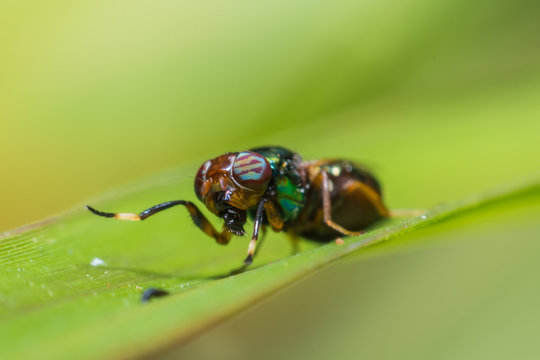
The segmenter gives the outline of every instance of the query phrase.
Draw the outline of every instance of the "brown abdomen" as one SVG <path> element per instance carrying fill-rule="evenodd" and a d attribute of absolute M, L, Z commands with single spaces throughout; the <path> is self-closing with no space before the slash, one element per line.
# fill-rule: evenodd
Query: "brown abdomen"
<path fill-rule="evenodd" d="M 327 226 L 324 221 L 322 195 L 322 178 L 321 171 L 328 173 L 331 205 L 331 216 L 332 220 L 346 229 L 353 231 L 364 230 L 375 222 L 388 216 L 388 211 L 382 202 L 380 185 L 371 173 L 348 161 L 342 160 L 323 160 L 303 164 L 311 186 L 307 193 L 306 203 L 302 211 L 296 219 L 287 224 L 286 231 L 316 241 L 329 241 L 344 235 Z"/>

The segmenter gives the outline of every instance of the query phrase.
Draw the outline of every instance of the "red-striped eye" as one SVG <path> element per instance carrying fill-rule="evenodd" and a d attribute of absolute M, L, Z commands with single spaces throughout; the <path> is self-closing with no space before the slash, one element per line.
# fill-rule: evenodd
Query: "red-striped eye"
<path fill-rule="evenodd" d="M 233 176 L 237 183 L 245 187 L 253 189 L 260 189 L 266 186 L 269 182 L 271 178 L 272 170 L 269 164 L 263 156 L 254 152 L 249 151 L 245 151 L 238 154 L 233 165 Z"/>

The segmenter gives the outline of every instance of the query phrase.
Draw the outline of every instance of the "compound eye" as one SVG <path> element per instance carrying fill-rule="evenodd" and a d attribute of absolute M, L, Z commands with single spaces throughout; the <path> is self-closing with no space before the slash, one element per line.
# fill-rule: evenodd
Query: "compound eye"
<path fill-rule="evenodd" d="M 203 184 L 205 183 L 206 177 L 207 172 L 211 165 L 211 161 L 209 160 L 202 164 L 202 165 L 199 169 L 196 175 L 194 185 L 195 192 L 198 198 L 201 199 L 202 197 Z"/>
<path fill-rule="evenodd" d="M 236 182 L 242 186 L 255 190 L 263 189 L 269 183 L 272 174 L 272 170 L 269 164 L 263 156 L 254 152 L 248 151 L 238 153 L 233 166 L 233 176 Z"/>

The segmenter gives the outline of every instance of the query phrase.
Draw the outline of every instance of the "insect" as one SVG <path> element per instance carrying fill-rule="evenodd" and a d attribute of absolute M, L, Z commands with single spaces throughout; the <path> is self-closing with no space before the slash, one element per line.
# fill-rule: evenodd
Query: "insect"
<path fill-rule="evenodd" d="M 85 207 L 96 215 L 123 220 L 140 221 L 166 209 L 179 205 L 185 206 L 196 226 L 219 244 L 228 244 L 233 234 L 240 236 L 245 234 L 244 226 L 249 215 L 255 220 L 244 266 L 250 265 L 255 255 L 260 231 L 264 233 L 268 226 L 275 232 L 283 231 L 289 234 L 295 246 L 299 237 L 321 242 L 331 241 L 342 236 L 356 236 L 362 234 L 366 228 L 377 221 L 390 216 L 382 201 L 380 185 L 372 174 L 350 161 L 339 159 L 305 161 L 297 154 L 282 147 L 261 147 L 245 151 L 227 153 L 203 163 L 195 176 L 194 189 L 197 197 L 210 211 L 224 221 L 223 229 L 218 232 L 192 201 L 178 200 L 161 203 L 139 213 L 111 213 L 99 211 L 89 206 Z"/>

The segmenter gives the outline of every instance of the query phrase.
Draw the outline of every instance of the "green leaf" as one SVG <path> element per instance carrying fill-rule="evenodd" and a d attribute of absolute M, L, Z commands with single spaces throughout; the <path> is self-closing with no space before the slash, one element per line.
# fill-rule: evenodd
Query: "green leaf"
<path fill-rule="evenodd" d="M 2 321 L 0 336 L 4 343 L 0 352 L 3 358 L 40 356 L 50 358 L 85 358 L 131 356 L 151 352 L 191 335 L 255 302 L 289 283 L 335 260 L 359 249 L 403 234 L 501 199 L 538 194 L 540 182 L 534 181 L 526 184 L 496 191 L 451 204 L 438 206 L 420 217 L 388 221 L 359 238 L 347 238 L 344 245 L 330 244 L 319 246 L 304 244 L 304 251 L 289 257 L 289 248 L 283 236 L 275 235 L 269 237 L 253 267 L 241 274 L 229 276 L 229 272 L 240 264 L 245 252 L 246 241 L 235 240 L 227 248 L 216 245 L 193 227 L 176 225 L 179 215 L 184 215 L 184 223 L 188 223 L 184 209 L 176 209 L 144 223 L 128 223 L 99 218 L 80 210 L 58 218 L 42 227 L 4 236 L 0 243 L 0 263 L 6 274 L 1 285 Z M 178 183 L 178 171 L 173 171 L 133 186 L 142 197 L 160 198 Z M 125 195 L 99 204 L 101 208 L 120 209 L 142 208 L 142 200 Z M 140 300 L 143 290 L 151 287 L 163 288 L 172 295 L 143 305 Z M 105 261 L 105 265 L 91 266 L 95 258 Z"/>
<path fill-rule="evenodd" d="M 256 356 L 261 359 L 327 359 L 331 358 L 402 359 L 507 359 L 516 357 L 530 359 L 538 358 L 537 335 L 540 330 L 538 300 L 540 296 L 540 285 L 538 281 L 540 245 L 539 239 L 540 191 L 533 190 L 503 198 L 465 212 L 458 212 L 444 221 L 415 230 L 386 242 L 363 249 L 266 300 L 260 304 L 190 341 L 167 352 L 166 359 L 207 358 L 241 359 Z"/>

